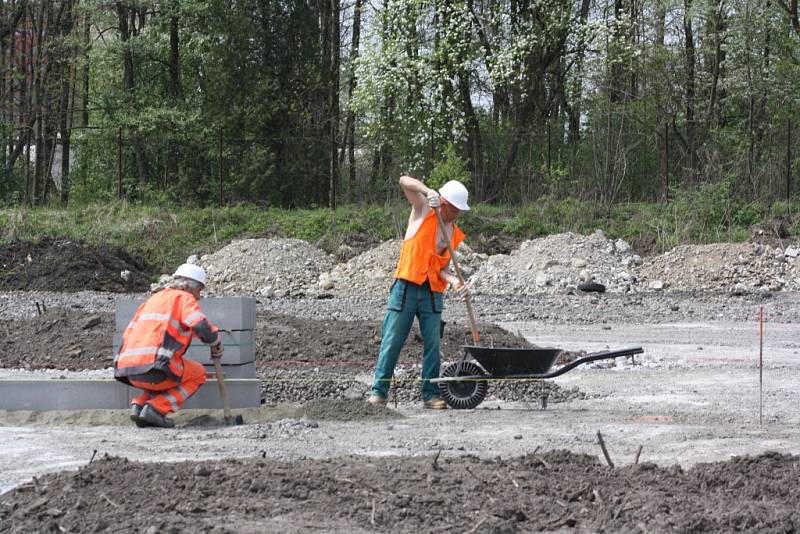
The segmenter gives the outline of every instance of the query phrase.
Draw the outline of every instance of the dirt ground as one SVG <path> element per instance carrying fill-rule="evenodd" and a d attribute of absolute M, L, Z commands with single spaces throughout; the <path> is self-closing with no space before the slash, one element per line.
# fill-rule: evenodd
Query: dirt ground
<path fill-rule="evenodd" d="M 133 292 L 149 290 L 149 277 L 155 274 L 154 270 L 119 247 L 105 245 L 99 246 L 59 238 L 45 237 L 35 242 L 17 241 L 0 245 L 0 290 L 41 290 L 69 292 L 91 290 L 118 292 Z M 123 271 L 127 271 L 126 276 L 122 276 Z"/>
<path fill-rule="evenodd" d="M 110 313 L 87 313 L 80 310 L 49 309 L 29 320 L 0 320 L 0 368 L 85 370 L 109 368 L 113 360 L 114 315 Z M 255 335 L 257 366 L 261 368 L 316 367 L 337 368 L 340 372 L 353 369 L 366 370 L 374 365 L 380 343 L 380 323 L 376 321 L 329 321 L 309 319 L 269 313 L 259 313 Z M 462 325 L 445 326 L 441 347 L 444 358 L 455 358 L 460 354 L 462 346 L 470 334 L 468 328 Z M 525 347 L 531 345 L 526 340 L 495 325 L 480 324 L 485 337 L 491 336 L 498 345 L 509 347 Z M 418 363 L 422 348 L 422 341 L 416 326 L 401 354 L 401 363 Z"/>
<path fill-rule="evenodd" d="M 800 528 L 800 491 L 796 486 L 799 458 L 777 454 L 735 458 L 725 463 L 699 464 L 688 470 L 645 463 L 612 469 L 590 456 L 557 450 L 511 458 L 482 459 L 474 456 L 405 458 L 345 457 L 323 461 L 303 460 L 289 463 L 268 459 L 227 460 L 218 462 L 140 463 L 117 457 L 102 457 L 74 472 L 44 476 L 0 498 L 0 530 L 12 532 L 179 532 L 376 532 L 528 532 L 551 531 L 602 532 L 793 532 Z"/>

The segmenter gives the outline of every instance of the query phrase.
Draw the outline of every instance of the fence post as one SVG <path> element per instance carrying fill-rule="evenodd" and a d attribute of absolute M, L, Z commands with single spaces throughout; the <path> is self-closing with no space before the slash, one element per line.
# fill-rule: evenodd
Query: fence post
<path fill-rule="evenodd" d="M 786 200 L 789 201 L 791 197 L 791 143 L 792 125 L 791 118 L 787 118 L 787 136 L 786 159 Z"/>
<path fill-rule="evenodd" d="M 224 198 L 223 196 L 224 192 L 223 187 L 223 132 L 220 127 L 219 134 L 219 147 L 218 164 L 219 186 L 219 206 L 222 207 L 224 202 Z"/>
<path fill-rule="evenodd" d="M 118 130 L 118 179 L 118 199 L 121 200 L 123 196 L 122 189 L 122 130 L 121 126 Z"/>

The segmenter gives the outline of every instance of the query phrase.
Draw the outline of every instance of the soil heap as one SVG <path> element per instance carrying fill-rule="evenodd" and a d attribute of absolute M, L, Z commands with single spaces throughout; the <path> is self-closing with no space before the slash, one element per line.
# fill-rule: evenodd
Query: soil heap
<path fill-rule="evenodd" d="M 39 290 L 69 292 L 92 290 L 122 293 L 146 291 L 149 286 L 149 278 L 155 271 L 144 262 L 133 257 L 120 247 L 105 245 L 97 246 L 62 238 L 46 237 L 36 241 L 15 241 L 0 245 L 0 290 L 21 290 L 28 291 Z"/>
<path fill-rule="evenodd" d="M 301 460 L 290 463 L 269 459 L 257 459 L 169 463 L 133 462 L 123 458 L 103 457 L 74 471 L 46 475 L 0 496 L 0 532 L 97 532 L 106 530 L 148 532 L 289 532 L 312 531 L 343 532 L 538 532 L 549 531 L 568 532 L 796 532 L 800 527 L 800 493 L 796 485 L 799 457 L 771 453 L 697 465 L 685 471 L 680 466 L 660 467 L 648 462 L 609 469 L 597 457 L 560 450 L 509 458 L 482 459 L 472 456 L 441 456 L 395 458 L 354 456 L 320 460 Z M 167 498 L 153 498 L 154 489 L 170 488 Z"/>

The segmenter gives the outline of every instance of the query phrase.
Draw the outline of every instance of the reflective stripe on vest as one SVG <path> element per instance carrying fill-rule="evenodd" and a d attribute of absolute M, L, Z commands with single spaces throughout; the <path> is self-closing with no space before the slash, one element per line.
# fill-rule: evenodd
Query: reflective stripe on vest
<path fill-rule="evenodd" d="M 433 292 L 443 292 L 447 285 L 440 275 L 441 271 L 450 261 L 449 251 L 445 250 L 444 255 L 437 255 L 436 250 L 436 239 L 438 227 L 438 223 L 435 212 L 431 210 L 422 223 L 414 236 L 403 241 L 400 256 L 394 277 L 420 285 L 427 280 Z M 464 233 L 457 227 L 454 223 L 451 241 L 451 246 L 454 251 L 465 238 Z"/>
<path fill-rule="evenodd" d="M 128 325 L 126 329 L 130 329 L 139 321 L 165 321 L 170 323 L 176 330 L 180 331 L 181 335 L 186 336 L 190 335 L 190 330 L 184 330 L 178 321 L 168 314 L 156 313 L 145 313 L 138 317 L 133 319 Z M 197 315 L 197 311 L 189 316 L 191 317 Z M 187 323 L 191 323 L 191 319 L 187 319 Z"/>

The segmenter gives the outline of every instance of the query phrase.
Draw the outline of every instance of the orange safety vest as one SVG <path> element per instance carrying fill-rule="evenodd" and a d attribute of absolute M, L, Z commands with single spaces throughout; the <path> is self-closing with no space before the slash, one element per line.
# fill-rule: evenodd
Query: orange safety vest
<path fill-rule="evenodd" d="M 179 380 L 183 373 L 183 356 L 194 336 L 211 345 L 217 345 L 221 341 L 217 327 L 212 324 L 201 310 L 196 298 L 189 292 L 170 288 L 158 292 L 140 306 L 123 334 L 123 341 L 114 362 L 115 378 L 125 382 L 131 377 L 144 374 L 154 370 L 161 371 L 168 379 Z"/>
<path fill-rule="evenodd" d="M 409 239 L 403 241 L 400 256 L 394 277 L 420 285 L 428 280 L 432 292 L 443 292 L 447 286 L 447 282 L 440 278 L 440 273 L 450 260 L 450 253 L 446 248 L 444 254 L 439 256 L 436 252 L 436 239 L 438 227 L 438 223 L 435 211 L 431 210 L 424 220 L 415 235 Z M 451 246 L 454 251 L 465 238 L 465 235 L 454 223 L 451 239 Z"/>

